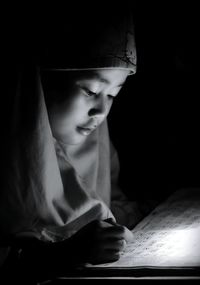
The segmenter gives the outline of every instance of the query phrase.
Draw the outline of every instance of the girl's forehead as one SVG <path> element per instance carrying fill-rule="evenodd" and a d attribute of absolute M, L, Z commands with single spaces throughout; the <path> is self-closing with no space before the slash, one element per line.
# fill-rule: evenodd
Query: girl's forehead
<path fill-rule="evenodd" d="M 129 71 L 126 69 L 116 69 L 108 68 L 106 69 L 102 69 L 88 70 L 76 72 L 72 72 L 71 75 L 73 77 L 78 78 L 84 80 L 96 80 L 100 81 L 104 83 L 109 83 L 112 79 L 125 78 L 129 75 Z"/>
<path fill-rule="evenodd" d="M 74 82 L 96 82 L 107 85 L 113 85 L 122 86 L 126 80 L 127 76 L 129 75 L 129 71 L 126 69 L 97 69 L 93 70 L 66 71 L 48 70 L 43 72 L 42 77 L 49 85 L 55 84 L 58 85 L 62 85 L 71 84 Z"/>

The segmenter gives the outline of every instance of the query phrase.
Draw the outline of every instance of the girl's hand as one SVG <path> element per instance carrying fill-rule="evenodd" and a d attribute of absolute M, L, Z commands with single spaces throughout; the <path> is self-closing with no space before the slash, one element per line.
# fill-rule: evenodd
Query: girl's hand
<path fill-rule="evenodd" d="M 94 264 L 110 262 L 116 261 L 120 258 L 120 254 L 126 246 L 126 243 L 132 239 L 132 233 L 125 227 L 120 225 L 109 219 L 104 221 L 94 221 L 87 225 L 79 231 L 71 238 L 74 244 L 74 248 L 80 248 L 80 254 L 85 257 L 85 261 Z"/>
<path fill-rule="evenodd" d="M 88 224 L 71 237 L 63 241 L 54 243 L 46 243 L 34 238 L 30 239 L 20 239 L 17 243 L 19 248 L 23 249 L 20 257 L 21 263 L 31 268 L 31 264 L 37 264 L 39 269 L 44 263 L 47 269 L 52 268 L 55 270 L 61 270 L 74 265 L 82 263 L 86 263 L 97 264 L 117 261 L 120 257 L 120 253 L 122 252 L 126 245 L 132 238 L 132 233 L 127 228 L 116 223 L 112 219 L 101 221 L 96 220 Z"/>

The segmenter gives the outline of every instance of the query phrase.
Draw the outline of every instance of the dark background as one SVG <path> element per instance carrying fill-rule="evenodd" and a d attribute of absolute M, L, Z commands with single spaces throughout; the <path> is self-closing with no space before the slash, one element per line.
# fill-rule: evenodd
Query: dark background
<path fill-rule="evenodd" d="M 200 159 L 199 109 L 199 46 L 198 42 L 199 30 L 198 15 L 196 15 L 197 8 L 191 4 L 177 3 L 176 6 L 149 7 L 136 5 L 134 10 L 138 61 L 138 67 L 137 74 L 129 78 L 126 85 L 114 104 L 109 119 L 111 136 L 118 151 L 121 164 L 120 182 L 127 195 L 132 198 L 138 197 L 143 198 L 149 197 L 162 199 L 177 189 L 184 187 L 199 187 Z"/>

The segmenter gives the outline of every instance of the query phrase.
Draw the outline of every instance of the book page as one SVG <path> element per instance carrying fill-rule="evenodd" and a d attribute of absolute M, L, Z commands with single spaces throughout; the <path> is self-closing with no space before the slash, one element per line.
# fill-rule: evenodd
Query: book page
<path fill-rule="evenodd" d="M 115 262 L 98 265 L 96 267 L 130 267 L 147 266 L 170 267 L 196 267 L 200 266 L 200 189 L 181 189 L 172 194 L 167 200 L 157 207 L 132 230 L 134 237 L 132 242 L 127 245 L 119 260 Z"/>

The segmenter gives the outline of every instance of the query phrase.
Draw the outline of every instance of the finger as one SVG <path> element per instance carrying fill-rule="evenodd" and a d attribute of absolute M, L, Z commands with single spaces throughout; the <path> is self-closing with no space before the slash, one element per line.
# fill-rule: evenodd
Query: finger
<path fill-rule="evenodd" d="M 97 264 L 114 262 L 118 260 L 120 257 L 120 253 L 119 251 L 111 250 L 104 250 L 106 251 L 102 251 L 98 254 L 91 256 L 90 261 L 93 264 Z"/>
<path fill-rule="evenodd" d="M 109 223 L 116 227 L 123 232 L 123 234 L 127 242 L 131 242 L 133 239 L 133 233 L 126 227 L 119 224 L 118 224 L 111 219 L 110 220 L 109 222 L 111 222 Z M 110 219 L 106 220 L 107 221 Z"/>
<path fill-rule="evenodd" d="M 133 240 L 133 234 L 129 229 L 125 227 L 125 230 L 124 237 L 127 243 L 128 242 L 132 242 Z"/>
<path fill-rule="evenodd" d="M 126 246 L 126 241 L 123 239 L 119 240 L 115 240 L 111 239 L 113 240 L 106 240 L 102 245 L 102 249 L 105 250 L 112 250 L 117 252 L 118 251 L 123 251 Z"/>
<path fill-rule="evenodd" d="M 125 227 L 118 224 L 113 224 L 115 225 L 107 223 L 104 221 L 99 221 L 98 226 L 98 231 L 105 230 L 109 233 L 110 232 L 123 233 L 121 234 L 125 233 Z"/>
<path fill-rule="evenodd" d="M 124 249 L 126 245 L 126 241 L 124 240 L 107 240 L 97 243 L 91 248 L 90 253 L 93 256 L 100 256 L 106 254 L 104 253 L 108 251 L 115 252 L 122 252 Z"/>
<path fill-rule="evenodd" d="M 105 253 L 104 257 L 107 261 L 108 262 L 113 262 L 119 260 L 119 259 L 121 255 L 119 251 L 111 250 L 107 250 Z"/>
<path fill-rule="evenodd" d="M 118 240 L 126 240 L 124 230 L 114 229 L 114 228 L 110 230 L 103 230 L 96 234 L 98 235 L 95 236 L 95 240 L 98 242 L 114 242 Z"/>

